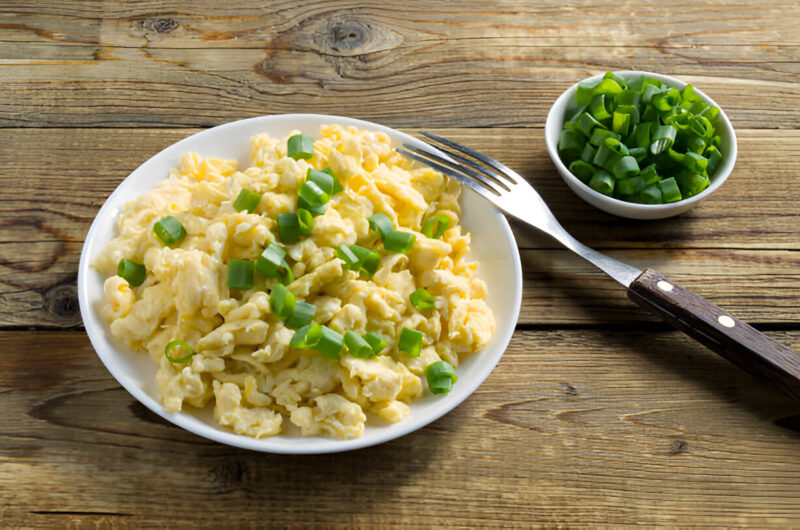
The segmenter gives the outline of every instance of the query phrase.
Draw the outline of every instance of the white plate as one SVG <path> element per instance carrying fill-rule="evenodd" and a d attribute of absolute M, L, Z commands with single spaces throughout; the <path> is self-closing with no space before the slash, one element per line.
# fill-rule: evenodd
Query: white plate
<path fill-rule="evenodd" d="M 124 388 L 149 409 L 171 422 L 200 436 L 233 446 L 264 452 L 306 454 L 338 452 L 375 445 L 409 433 L 441 417 L 467 398 L 489 375 L 505 351 L 515 327 L 521 303 L 522 279 L 520 260 L 515 239 L 505 218 L 492 206 L 468 189 L 462 196 L 463 225 L 472 235 L 472 257 L 480 262 L 479 275 L 487 284 L 489 294 L 487 301 L 494 312 L 497 324 L 496 334 L 487 347 L 464 361 L 457 369 L 459 379 L 451 393 L 443 396 L 426 395 L 411 404 L 410 417 L 392 425 L 371 418 L 362 437 L 350 440 L 282 435 L 259 439 L 242 436 L 217 425 L 212 416 L 210 406 L 200 411 L 189 406 L 184 412 L 169 413 L 161 405 L 156 380 L 157 366 L 146 353 L 132 351 L 111 336 L 107 324 L 100 314 L 103 292 L 103 278 L 90 265 L 114 235 L 117 217 L 126 202 L 151 189 L 166 177 L 170 169 L 177 166 L 183 153 L 194 151 L 205 157 L 218 157 L 238 160 L 241 167 L 249 167 L 250 137 L 264 131 L 275 137 L 286 137 L 293 129 L 318 138 L 322 124 L 338 124 L 385 132 L 397 146 L 404 142 L 422 146 L 422 142 L 405 134 L 377 124 L 349 118 L 310 114 L 291 114 L 257 117 L 221 125 L 186 138 L 165 149 L 144 163 L 125 179 L 105 202 L 88 232 L 79 263 L 78 284 L 80 308 L 87 333 L 102 362 Z"/>

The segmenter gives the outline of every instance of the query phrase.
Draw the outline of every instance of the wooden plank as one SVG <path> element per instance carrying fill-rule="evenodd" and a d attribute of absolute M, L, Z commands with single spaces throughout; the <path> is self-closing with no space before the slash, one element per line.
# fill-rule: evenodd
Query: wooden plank
<path fill-rule="evenodd" d="M 302 39 L 301 34 L 321 51 L 327 37 L 343 52 L 360 53 L 375 51 L 372 33 L 386 28 L 407 42 L 418 40 L 507 37 L 528 40 L 542 46 L 569 46 L 579 41 L 585 47 L 607 47 L 611 44 L 632 47 L 660 44 L 678 47 L 767 45 L 772 46 L 800 45 L 793 20 L 800 12 L 797 3 L 790 0 L 774 0 L 767 5 L 758 5 L 746 0 L 726 1 L 722 10 L 719 5 L 681 0 L 667 0 L 654 5 L 644 4 L 636 6 L 634 26 L 630 11 L 609 9 L 607 4 L 598 0 L 570 3 L 547 0 L 534 3 L 518 0 L 508 0 L 500 4 L 489 1 L 455 1 L 433 5 L 428 2 L 413 0 L 389 7 L 385 3 L 374 1 L 359 2 L 356 6 L 336 5 L 320 0 L 312 0 L 301 5 L 287 0 L 264 3 L 254 0 L 236 0 L 220 5 L 212 0 L 200 0 L 184 6 L 171 8 L 154 2 L 113 2 L 97 6 L 73 0 L 57 2 L 50 0 L 27 5 L 16 2 L 0 7 L 4 20 L 2 42 L 52 42 L 63 46 L 87 44 L 121 47 L 178 48 L 267 48 Z M 356 25 L 350 33 L 367 33 L 363 36 L 341 31 L 346 24 Z M 337 40 L 331 35 L 337 27 L 340 33 Z M 751 24 L 756 14 L 761 24 Z M 713 20 L 713 30 L 709 30 L 709 20 Z M 374 46 L 359 50 L 366 44 Z"/>
<path fill-rule="evenodd" d="M 740 131 L 740 159 L 732 178 L 714 196 L 681 217 L 653 222 L 624 220 L 599 212 L 570 193 L 557 175 L 541 141 L 542 130 L 514 129 L 469 130 L 449 129 L 436 131 L 487 153 L 518 169 L 533 183 L 568 230 L 584 242 L 638 267 L 653 267 L 746 320 L 760 324 L 795 322 L 798 311 L 800 227 L 797 210 L 786 202 L 793 192 L 791 183 L 800 154 L 800 133 L 793 131 Z M 75 276 L 81 247 L 94 215 L 119 182 L 143 160 L 194 130 L 0 129 L 0 139 L 7 148 L 0 152 L 0 185 L 5 190 L 0 213 L 0 326 L 42 326 L 71 327 L 81 324 L 76 301 Z M 520 226 L 514 226 L 526 270 L 521 324 L 623 323 L 650 319 L 630 303 L 618 286 L 540 234 Z M 758 184 L 743 181 L 757 174 Z"/>
<path fill-rule="evenodd" d="M 760 384 L 677 332 L 564 331 L 518 332 L 496 370 L 471 398 L 430 427 L 383 445 L 340 455 L 282 456 L 253 453 L 208 442 L 168 424 L 134 401 L 104 370 L 83 333 L 0 332 L 0 422 L 0 516 L 6 525 L 46 527 L 106 525 L 125 528 L 174 522 L 187 526 L 218 527 L 262 524 L 267 513 L 271 525 L 381 526 L 614 525 L 708 525 L 795 526 L 799 525 L 800 466 L 797 405 Z M 800 348 L 800 332 L 770 333 L 775 338 Z M 158 469 L 157 477 L 141 471 Z"/>
<path fill-rule="evenodd" d="M 794 22 L 800 13 L 796 2 L 773 3 L 769 8 L 741 1 L 722 9 L 676 0 L 657 7 L 637 6 L 637 28 L 624 10 L 610 12 L 602 2 L 581 3 L 579 18 L 575 7 L 553 2 L 535 7 L 516 1 L 500 7 L 491 2 L 450 2 L 434 9 L 426 2 L 411 2 L 388 10 L 378 3 L 357 8 L 335 8 L 326 2 L 286 3 L 235 2 L 222 8 L 212 1 L 181 10 L 163 10 L 147 2 L 88 9 L 79 3 L 21 6 L 0 10 L 0 51 L 4 100 L 0 105 L 0 126 L 208 126 L 255 115 L 302 110 L 378 120 L 395 127 L 462 126 L 542 126 L 547 110 L 562 90 L 584 77 L 608 69 L 639 69 L 674 74 L 706 90 L 728 112 L 738 128 L 797 128 L 794 110 L 800 106 L 798 61 L 800 46 Z M 709 19 L 715 20 L 713 32 L 708 29 Z"/>

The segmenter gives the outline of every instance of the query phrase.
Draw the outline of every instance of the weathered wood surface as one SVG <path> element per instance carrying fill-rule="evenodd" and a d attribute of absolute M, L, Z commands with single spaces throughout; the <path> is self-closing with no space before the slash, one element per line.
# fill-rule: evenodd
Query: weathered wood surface
<path fill-rule="evenodd" d="M 641 333 L 599 330 L 518 331 L 505 355 L 485 384 L 462 405 L 430 427 L 380 446 L 345 454 L 303 457 L 258 454 L 212 443 L 181 430 L 153 415 L 118 386 L 98 360 L 83 332 L 0 332 L 0 389 L 7 389 L 0 412 L 0 519 L 38 527 L 105 525 L 124 528 L 155 524 L 211 527 L 260 524 L 306 526 L 310 524 L 389 527 L 566 524 L 717 525 L 789 526 L 800 519 L 800 452 L 800 406 L 762 386 L 678 332 Z M 775 338 L 800 348 L 800 332 L 770 333 Z M 31 358 L 47 370 L 31 371 Z"/>
<path fill-rule="evenodd" d="M 620 287 L 544 237 L 515 224 L 525 275 L 521 323 L 503 360 L 473 397 L 430 427 L 380 446 L 337 456 L 292 457 L 255 454 L 205 441 L 162 421 L 129 396 L 101 365 L 80 326 L 75 287 L 78 256 L 89 225 L 109 193 L 139 164 L 171 143 L 203 128 L 250 116 L 288 112 L 318 112 L 363 118 L 412 132 L 424 127 L 506 161 L 534 184 L 567 229 L 584 242 L 639 267 L 653 267 L 795 349 L 800 349 L 800 110 L 800 3 L 791 1 L 539 2 L 307 2 L 235 0 L 230 2 L 0 2 L 0 331 L 0 522 L 0 527 L 285 526 L 361 527 L 450 526 L 800 526 L 800 406 L 758 383 L 681 334 L 668 330 L 628 301 Z M 598 212 L 566 190 L 546 154 L 542 129 L 550 104 L 570 84 L 605 69 L 660 71 L 694 83 L 723 106 L 736 127 L 740 155 L 730 181 L 711 198 L 680 217 L 656 222 L 627 221 Z"/>
<path fill-rule="evenodd" d="M 742 318 L 757 323 L 794 323 L 800 311 L 800 209 L 786 210 L 794 191 L 795 161 L 800 159 L 800 132 L 740 130 L 740 157 L 731 179 L 710 199 L 679 218 L 650 222 L 627 221 L 598 211 L 567 191 L 548 156 L 539 129 L 494 129 L 434 129 L 439 133 L 479 149 L 517 169 L 534 184 L 567 229 L 584 242 L 636 266 L 655 268 Z M 113 129 L 2 129 L 0 139 L 7 148 L 0 152 L 0 184 L 5 192 L 0 214 L 0 301 L 0 325 L 71 327 L 80 323 L 74 288 L 78 258 L 85 234 L 105 198 L 138 165 L 163 148 L 197 130 Z M 637 309 L 614 282 L 533 230 L 514 224 L 526 274 L 521 324 L 590 324 L 650 319 L 649 315 Z"/>
<path fill-rule="evenodd" d="M 325 1 L 296 3 L 214 2 L 208 0 L 178 8 L 149 2 L 89 4 L 74 2 L 48 6 L 14 4 L 0 11 L 0 55 L 2 62 L 0 126 L 208 126 L 260 114 L 304 111 L 345 115 L 381 121 L 391 126 L 542 126 L 549 106 L 565 87 L 602 69 L 638 69 L 673 73 L 703 88 L 724 107 L 738 127 L 796 128 L 800 89 L 796 84 L 800 39 L 795 31 L 800 9 L 794 0 L 772 1 L 764 5 L 751 2 L 659 2 L 653 5 L 592 3 L 468 2 L 407 2 L 389 7 L 380 2 L 339 5 Z"/>

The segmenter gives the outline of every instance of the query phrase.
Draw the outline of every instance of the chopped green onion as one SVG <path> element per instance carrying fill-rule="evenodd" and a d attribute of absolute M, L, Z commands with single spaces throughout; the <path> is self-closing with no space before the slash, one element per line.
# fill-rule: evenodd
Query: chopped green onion
<path fill-rule="evenodd" d="M 641 94 L 638 90 L 626 89 L 619 94 L 617 98 L 617 102 L 619 106 L 625 106 L 625 105 L 637 107 L 638 108 L 641 98 Z"/>
<path fill-rule="evenodd" d="M 613 164 L 612 172 L 616 179 L 623 179 L 632 177 L 639 174 L 640 169 L 635 158 L 631 156 L 623 156 Z"/>
<path fill-rule="evenodd" d="M 594 85 L 584 83 L 580 83 L 577 88 L 577 95 L 576 93 L 577 104 L 580 106 L 585 106 L 589 104 L 592 98 Z"/>
<path fill-rule="evenodd" d="M 240 212 L 245 210 L 249 213 L 253 213 L 261 200 L 262 195 L 244 188 L 243 188 L 238 195 L 233 204 L 235 210 Z"/>
<path fill-rule="evenodd" d="M 296 160 L 301 159 L 311 159 L 314 155 L 313 139 L 305 134 L 300 134 L 289 137 L 287 144 L 287 152 L 288 156 Z"/>
<path fill-rule="evenodd" d="M 674 177 L 669 177 L 658 182 L 657 184 L 662 192 L 664 203 L 669 203 L 678 201 L 683 198 L 676 181 Z"/>
<path fill-rule="evenodd" d="M 370 276 L 376 272 L 380 264 L 380 255 L 379 253 L 357 245 L 350 245 L 350 249 L 357 257 L 359 261 L 359 268 L 364 272 Z"/>
<path fill-rule="evenodd" d="M 582 134 L 568 130 L 563 130 L 560 136 L 558 144 L 558 151 L 561 157 L 568 162 L 570 162 L 578 158 L 583 148 Z"/>
<path fill-rule="evenodd" d="M 311 348 L 318 343 L 321 333 L 321 325 L 317 324 L 308 324 L 295 331 L 290 343 L 291 348 L 300 349 Z"/>
<path fill-rule="evenodd" d="M 604 129 L 608 128 L 590 114 L 585 112 L 580 115 L 578 122 L 579 128 L 587 138 L 591 136 L 593 130 L 597 127 Z"/>
<path fill-rule="evenodd" d="M 334 194 L 336 180 L 331 173 L 330 173 L 309 168 L 306 177 L 307 181 L 314 182 L 326 195 L 331 196 Z"/>
<path fill-rule="evenodd" d="M 196 353 L 194 349 L 186 342 L 178 339 L 179 340 L 174 340 L 168 343 L 165 348 L 165 357 L 172 363 L 182 363 L 187 361 L 191 359 Z M 170 351 L 179 347 L 184 349 L 188 352 L 185 356 L 179 357 L 173 357 L 170 355 Z"/>
<path fill-rule="evenodd" d="M 604 73 L 603 79 L 610 79 L 616 82 L 620 86 L 623 91 L 628 89 L 628 85 L 626 81 L 622 77 L 618 76 L 612 72 L 608 71 Z"/>
<path fill-rule="evenodd" d="M 590 189 L 591 188 L 598 192 L 609 196 L 613 194 L 615 183 L 615 179 L 607 172 L 603 170 L 598 170 L 589 182 Z"/>
<path fill-rule="evenodd" d="M 584 147 L 579 159 L 590 164 L 596 153 L 596 149 L 591 143 L 587 143 Z"/>
<path fill-rule="evenodd" d="M 297 302 L 295 297 L 288 288 L 281 284 L 275 284 L 272 288 L 269 299 L 271 311 L 279 320 L 283 321 L 290 317 L 294 311 Z"/>
<path fill-rule="evenodd" d="M 604 142 L 605 146 L 612 152 L 621 156 L 626 156 L 629 154 L 629 150 L 626 145 L 622 143 L 619 139 L 611 138 L 607 138 Z"/>
<path fill-rule="evenodd" d="M 424 235 L 429 238 L 436 239 L 440 239 L 450 225 L 450 218 L 443 214 L 439 214 L 430 218 L 422 225 L 421 232 Z"/>
<path fill-rule="evenodd" d="M 623 87 L 614 79 L 609 77 L 606 77 L 599 82 L 593 89 L 593 94 L 598 95 L 608 95 L 615 96 L 622 92 Z M 614 76 L 617 80 L 622 78 Z"/>
<path fill-rule="evenodd" d="M 596 128 L 592 133 L 592 135 L 589 140 L 590 145 L 598 146 L 603 145 L 607 138 L 611 138 L 620 139 L 620 135 L 617 134 L 612 131 Z"/>
<path fill-rule="evenodd" d="M 146 271 L 145 266 L 124 258 L 119 261 L 117 271 L 117 275 L 126 280 L 131 287 L 136 287 L 142 284 L 146 277 Z"/>
<path fill-rule="evenodd" d="M 571 163 L 568 168 L 571 173 L 583 182 L 588 183 L 591 178 L 595 172 L 594 167 L 590 164 L 581 160 L 576 160 Z"/>
<path fill-rule="evenodd" d="M 707 170 L 708 174 L 714 174 L 722 159 L 722 155 L 718 148 L 712 145 L 707 148 L 706 153 L 708 160 L 708 165 Z"/>
<path fill-rule="evenodd" d="M 153 229 L 155 233 L 164 244 L 170 245 L 178 243 L 183 240 L 186 235 L 186 231 L 182 224 L 173 216 L 166 216 L 154 224 Z"/>
<path fill-rule="evenodd" d="M 652 184 L 647 186 L 640 192 L 639 197 L 640 202 L 647 204 L 659 204 L 663 203 L 663 198 L 662 193 L 660 189 L 657 184 Z"/>
<path fill-rule="evenodd" d="M 316 182 L 308 180 L 301 185 L 298 193 L 299 197 L 307 204 L 313 207 L 317 207 L 325 205 L 330 200 L 330 196 L 322 190 Z"/>
<path fill-rule="evenodd" d="M 671 110 L 680 102 L 680 91 L 677 89 L 671 89 L 669 90 L 656 93 L 652 97 L 650 103 L 656 110 L 664 112 Z"/>
<path fill-rule="evenodd" d="M 279 235 L 279 240 L 281 243 L 288 244 L 299 241 L 301 232 L 298 216 L 296 213 L 282 213 L 277 215 L 277 220 Z"/>
<path fill-rule="evenodd" d="M 278 278 L 280 282 L 286 285 L 294 281 L 294 278 L 291 269 L 285 259 L 286 252 L 281 246 L 271 242 L 258 259 L 255 266 L 256 270 L 261 274 L 268 277 Z"/>
<path fill-rule="evenodd" d="M 672 125 L 665 125 L 661 126 L 657 126 L 652 136 L 652 141 L 650 146 L 650 150 L 652 154 L 656 155 L 663 152 L 671 147 L 674 142 L 677 132 L 676 128 Z"/>
<path fill-rule="evenodd" d="M 337 257 L 345 262 L 345 264 L 348 269 L 357 271 L 360 267 L 360 260 L 348 245 L 342 244 L 337 249 Z"/>
<path fill-rule="evenodd" d="M 247 260 L 231 259 L 228 263 L 227 283 L 229 288 L 240 289 L 249 289 L 253 287 L 254 279 L 254 262 Z"/>
<path fill-rule="evenodd" d="M 406 254 L 410 251 L 417 237 L 413 233 L 405 232 L 397 230 L 393 230 L 383 239 L 384 247 L 388 251 L 397 253 Z"/>
<path fill-rule="evenodd" d="M 333 359 L 337 358 L 343 347 L 343 337 L 338 333 L 328 327 L 317 324 L 309 324 L 302 327 L 296 331 L 291 340 L 290 344 L 293 348 L 300 349 L 312 348 L 326 357 Z"/>
<path fill-rule="evenodd" d="M 612 112 L 610 102 L 606 100 L 606 96 L 603 94 L 598 94 L 593 97 L 589 107 L 592 116 L 597 120 L 601 121 L 612 117 Z"/>
<path fill-rule="evenodd" d="M 358 272 L 363 272 L 370 276 L 375 273 L 380 263 L 380 254 L 363 247 L 356 245 L 343 245 L 337 248 L 337 257 L 343 260 L 348 269 Z"/>
<path fill-rule="evenodd" d="M 403 327 L 401 331 L 398 343 L 398 349 L 412 357 L 417 357 L 420 355 L 422 343 L 423 335 L 421 331 L 416 330 L 405 327 Z"/>
<path fill-rule="evenodd" d="M 344 338 L 344 342 L 348 350 L 353 357 L 360 358 L 368 358 L 374 356 L 375 353 L 372 347 L 367 340 L 355 332 L 350 330 L 345 333 Z"/>
<path fill-rule="evenodd" d="M 434 394 L 444 394 L 449 392 L 458 379 L 454 367 L 445 361 L 437 361 L 428 365 L 425 369 L 425 374 L 429 389 Z"/>
<path fill-rule="evenodd" d="M 641 162 L 648 156 L 647 149 L 643 147 L 633 147 L 635 148 L 630 148 L 629 153 L 637 162 Z"/>
<path fill-rule="evenodd" d="M 312 216 L 318 216 L 322 215 L 326 212 L 327 208 L 327 204 L 316 205 L 312 205 L 307 202 L 302 196 L 298 196 L 297 206 L 299 210 L 305 210 L 309 212 Z"/>
<path fill-rule="evenodd" d="M 625 178 L 621 179 L 616 182 L 616 192 L 622 195 L 632 196 L 637 194 L 645 188 L 645 181 L 640 177 L 636 176 L 631 178 Z"/>
<path fill-rule="evenodd" d="M 409 297 L 411 305 L 417 308 L 422 310 L 429 309 L 435 307 L 435 298 L 423 288 L 415 290 Z"/>
<path fill-rule="evenodd" d="M 319 342 L 313 348 L 326 357 L 333 359 L 337 358 L 343 347 L 343 339 L 342 335 L 328 327 L 323 325 L 321 328 L 321 336 Z"/>
<path fill-rule="evenodd" d="M 310 235 L 311 230 L 313 226 L 313 218 L 312 214 L 307 209 L 299 208 L 297 212 L 300 233 L 306 236 Z"/>
<path fill-rule="evenodd" d="M 367 218 L 369 223 L 370 229 L 374 231 L 384 240 L 388 234 L 395 230 L 394 226 L 390 218 L 385 213 L 375 213 Z"/>
<path fill-rule="evenodd" d="M 612 131 L 623 136 L 627 135 L 630 127 L 631 119 L 631 115 L 618 112 L 614 110 L 612 120 Z"/>
<path fill-rule="evenodd" d="M 313 318 L 316 310 L 315 305 L 302 301 L 297 301 L 291 314 L 285 321 L 285 327 L 292 329 L 298 329 L 310 324 Z"/>
<path fill-rule="evenodd" d="M 373 351 L 374 355 L 380 354 L 387 346 L 387 342 L 381 336 L 374 332 L 369 332 L 363 337 L 370 345 Z"/>
<path fill-rule="evenodd" d="M 558 147 L 559 155 L 572 174 L 596 191 L 628 201 L 649 204 L 669 203 L 698 194 L 710 185 L 710 177 L 722 165 L 721 136 L 716 133 L 714 124 L 719 114 L 719 108 L 711 106 L 690 84 L 681 89 L 669 86 L 657 79 L 640 76 L 623 77 L 607 71 L 599 82 L 578 84 L 576 99 L 562 130 Z"/>
<path fill-rule="evenodd" d="M 710 181 L 707 176 L 689 171 L 677 174 L 675 178 L 681 191 L 683 197 L 686 198 L 697 195 L 710 185 Z"/>
<path fill-rule="evenodd" d="M 334 184 L 333 188 L 332 195 L 340 192 L 345 190 L 344 188 L 330 167 L 328 167 L 322 170 L 323 172 L 329 174 L 334 180 Z"/>
<path fill-rule="evenodd" d="M 650 137 L 652 122 L 645 122 L 637 124 L 634 131 L 635 143 L 637 147 L 643 148 L 647 148 L 651 145 Z"/>
<path fill-rule="evenodd" d="M 661 179 L 657 172 L 656 164 L 654 163 L 647 166 L 639 172 L 639 176 L 644 180 L 646 185 L 650 185 L 655 183 Z"/>

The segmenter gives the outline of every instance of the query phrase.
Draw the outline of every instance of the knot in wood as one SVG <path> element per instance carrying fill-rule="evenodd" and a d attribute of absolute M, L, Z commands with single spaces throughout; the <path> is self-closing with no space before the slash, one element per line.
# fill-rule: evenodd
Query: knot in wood
<path fill-rule="evenodd" d="M 148 18 L 142 21 L 142 25 L 144 29 L 157 32 L 158 33 L 167 33 L 178 27 L 178 22 L 170 18 Z"/>
<path fill-rule="evenodd" d="M 338 51 L 351 51 L 363 46 L 368 39 L 369 28 L 357 22 L 344 22 L 334 25 L 330 30 L 330 45 L 333 50 Z"/>
<path fill-rule="evenodd" d="M 76 285 L 72 284 L 60 284 L 51 288 L 45 293 L 44 300 L 44 306 L 45 310 L 59 321 L 65 324 L 76 324 L 79 320 L 79 305 Z"/>

